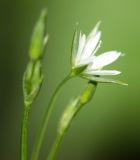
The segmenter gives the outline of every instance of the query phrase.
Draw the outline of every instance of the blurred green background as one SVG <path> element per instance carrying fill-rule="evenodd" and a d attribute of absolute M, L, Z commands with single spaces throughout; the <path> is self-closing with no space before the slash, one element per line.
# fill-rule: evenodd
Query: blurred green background
<path fill-rule="evenodd" d="M 45 77 L 44 83 L 40 94 L 33 106 L 30 115 L 28 145 L 29 156 L 35 139 L 50 97 L 52 93 L 58 84 L 70 70 L 70 51 L 72 38 L 76 22 L 79 22 L 81 29 L 88 34 L 97 21 L 102 20 L 101 26 L 103 43 L 100 52 L 116 49 L 127 54 L 116 62 L 110 66 L 110 68 L 117 69 L 122 71 L 122 75 L 115 77 L 128 83 L 128 87 L 109 84 L 100 84 L 95 95 L 93 100 L 78 114 L 68 133 L 64 138 L 63 142 L 57 155 L 57 160 L 103 160 L 140 159 L 140 97 L 139 99 L 140 86 L 139 80 L 140 76 L 140 22 L 139 18 L 140 12 L 140 0 L 47 0 L 16 0 L 12 1 L 8 0 L 0 0 L 0 90 L 0 160 L 19 160 L 19 150 L 21 126 L 23 115 L 22 77 L 26 65 L 28 61 L 28 51 L 31 33 L 33 28 L 42 8 L 47 7 L 49 12 L 47 28 L 50 35 L 50 40 L 46 51 L 46 55 L 44 61 L 44 68 L 43 70 Z M 60 116 L 67 103 L 81 91 L 83 90 L 86 85 L 87 81 L 83 80 L 79 78 L 75 78 L 67 83 L 63 88 L 59 97 L 56 103 L 54 112 L 52 116 L 41 154 L 40 159 L 44 160 L 56 134 L 56 127 Z"/>

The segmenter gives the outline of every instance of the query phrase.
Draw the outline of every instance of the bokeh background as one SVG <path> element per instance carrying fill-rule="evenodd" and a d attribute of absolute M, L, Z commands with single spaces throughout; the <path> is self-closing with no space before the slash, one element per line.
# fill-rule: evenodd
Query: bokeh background
<path fill-rule="evenodd" d="M 41 91 L 31 110 L 29 126 L 28 146 L 29 160 L 32 147 L 49 100 L 52 93 L 58 84 L 70 70 L 70 51 L 73 34 L 76 22 L 79 22 L 81 29 L 88 34 L 97 21 L 102 20 L 101 30 L 103 31 L 102 37 L 103 43 L 99 53 L 102 52 L 116 49 L 126 54 L 126 56 L 121 58 L 109 67 L 113 69 L 117 69 L 122 71 L 122 75 L 115 77 L 128 83 L 128 87 L 109 84 L 100 84 L 95 95 L 93 100 L 87 105 L 83 109 L 76 118 L 66 136 L 65 136 L 57 155 L 57 160 L 112 160 L 131 159 L 135 160 L 140 158 L 140 84 L 139 80 L 140 78 L 140 21 L 139 17 L 140 13 L 140 0 L 47 0 L 13 0 L 0 0 L 0 160 L 19 160 L 20 151 L 19 149 L 20 141 L 21 125 L 23 114 L 22 76 L 28 61 L 28 51 L 32 30 L 42 8 L 47 7 L 49 12 L 47 27 L 50 38 L 43 64 L 43 70 L 45 77 L 44 83 Z M 56 134 L 56 127 L 60 116 L 63 110 L 69 101 L 83 90 L 86 85 L 87 81 L 83 80 L 79 78 L 75 78 L 67 83 L 63 88 L 57 101 L 55 107 L 41 153 L 40 160 L 45 158 Z"/>

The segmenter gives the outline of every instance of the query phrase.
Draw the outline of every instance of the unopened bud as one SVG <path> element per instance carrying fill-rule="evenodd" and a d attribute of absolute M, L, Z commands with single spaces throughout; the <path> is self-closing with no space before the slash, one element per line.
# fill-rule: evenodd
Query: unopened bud
<path fill-rule="evenodd" d="M 32 61 L 35 61 L 40 59 L 43 53 L 44 46 L 44 42 L 46 46 L 46 44 L 48 39 L 48 36 L 45 35 L 46 22 L 47 10 L 45 9 L 43 10 L 42 11 L 40 17 L 35 26 L 31 40 L 31 44 L 29 52 L 30 57 Z"/>
<path fill-rule="evenodd" d="M 75 100 L 71 101 L 71 102 L 67 107 L 64 112 L 61 118 L 59 123 L 58 130 L 59 134 L 63 134 L 65 131 L 69 126 L 71 122 L 77 111 L 78 107 L 76 106 L 78 106 L 79 98 L 80 97 L 76 98 Z"/>
<path fill-rule="evenodd" d="M 36 61 L 34 64 L 34 62 L 30 62 L 27 67 L 25 73 L 24 72 L 23 85 L 24 95 L 25 103 L 31 104 L 34 100 L 39 92 L 40 88 L 42 84 L 43 78 L 41 71 L 41 65 L 40 61 Z"/>
<path fill-rule="evenodd" d="M 81 104 L 85 104 L 89 102 L 92 98 L 96 89 L 96 87 L 97 83 L 95 82 L 89 82 L 87 86 L 83 92 L 80 96 L 80 102 Z"/>
<path fill-rule="evenodd" d="M 63 134 L 70 126 L 70 123 L 71 125 L 73 119 L 84 105 L 90 101 L 94 94 L 96 89 L 96 86 L 97 84 L 93 82 L 89 82 L 87 86 L 80 96 L 76 98 L 72 101 L 71 102 L 67 107 L 62 116 L 60 120 L 58 128 L 58 132 L 59 134 Z"/>

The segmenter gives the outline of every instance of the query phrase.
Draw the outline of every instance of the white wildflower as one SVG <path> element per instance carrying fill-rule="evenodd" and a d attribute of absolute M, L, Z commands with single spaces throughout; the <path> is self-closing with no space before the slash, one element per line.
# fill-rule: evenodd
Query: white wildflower
<path fill-rule="evenodd" d="M 75 34 L 75 39 L 73 45 L 74 48 L 72 54 L 72 69 L 74 70 L 81 67 L 86 66 L 83 70 L 80 75 L 85 78 L 101 82 L 106 82 L 119 83 L 118 81 L 106 79 L 107 78 L 103 78 L 100 76 L 106 76 L 117 75 L 121 73 L 120 71 L 114 70 L 104 70 L 103 68 L 108 65 L 112 63 L 118 59 L 122 54 L 121 52 L 115 51 L 110 51 L 100 54 L 102 55 L 96 56 L 96 54 L 99 49 L 101 45 L 101 39 L 100 41 L 101 35 L 101 31 L 98 30 L 100 23 L 99 21 L 96 26 L 93 29 L 90 34 L 86 37 L 86 35 L 81 32 L 80 31 L 79 38 L 77 35 L 77 31 Z M 78 43 L 76 47 L 76 42 L 77 36 L 78 38 Z M 125 84 L 123 83 L 121 83 L 121 84 Z"/>

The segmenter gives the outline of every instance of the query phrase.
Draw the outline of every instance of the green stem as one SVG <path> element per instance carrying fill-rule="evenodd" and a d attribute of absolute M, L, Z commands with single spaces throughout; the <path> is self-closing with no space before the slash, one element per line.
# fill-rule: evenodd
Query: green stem
<path fill-rule="evenodd" d="M 22 126 L 21 141 L 21 160 L 27 160 L 27 134 L 28 122 L 29 112 L 30 108 L 29 110 L 30 106 L 31 105 L 26 105 L 24 109 L 24 114 Z"/>
<path fill-rule="evenodd" d="M 50 152 L 48 157 L 47 160 L 54 160 L 56 155 L 56 153 L 62 140 L 65 133 L 64 131 L 62 134 L 57 134 L 57 136 L 51 150 L 51 152 Z"/>
<path fill-rule="evenodd" d="M 75 110 L 73 115 L 69 122 L 62 131 L 61 133 L 58 131 L 56 138 L 49 154 L 47 160 L 55 160 L 56 154 L 60 144 L 64 136 L 70 127 L 72 122 L 73 121 L 75 117 L 82 108 L 85 105 L 89 102 L 95 93 L 97 85 L 97 83 L 95 82 L 89 82 L 89 84 L 85 90 L 84 90 L 80 96 L 78 103 L 77 102 L 76 110 Z"/>
<path fill-rule="evenodd" d="M 39 134 L 35 143 L 35 145 L 34 145 L 31 159 L 34 160 L 38 160 L 39 155 L 43 141 L 45 135 L 45 131 L 46 131 L 49 119 L 53 109 L 53 106 L 57 97 L 57 95 L 61 87 L 70 79 L 74 76 L 73 73 L 70 73 L 69 75 L 64 78 L 64 79 L 58 86 L 54 92 L 52 96 L 48 106 L 44 117 L 43 122 L 41 126 L 41 128 L 39 132 Z"/>

